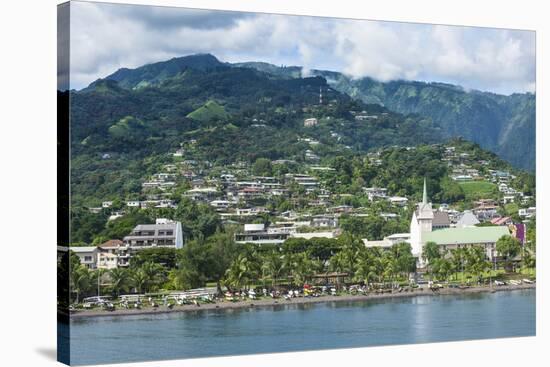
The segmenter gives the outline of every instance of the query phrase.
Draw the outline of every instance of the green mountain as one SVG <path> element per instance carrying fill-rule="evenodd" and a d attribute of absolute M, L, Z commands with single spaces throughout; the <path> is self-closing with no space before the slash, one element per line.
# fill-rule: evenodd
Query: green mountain
<path fill-rule="evenodd" d="M 145 65 L 135 69 L 122 68 L 104 79 L 116 81 L 120 87 L 131 89 L 141 88 L 153 85 L 157 85 L 166 79 L 173 77 L 184 72 L 189 69 L 205 71 L 226 67 L 229 67 L 229 65 L 222 63 L 212 55 L 208 54 L 198 54 L 184 57 L 174 58 L 164 62 L 159 62 Z"/>
<path fill-rule="evenodd" d="M 534 171 L 536 148 L 535 144 L 536 116 L 535 94 L 514 94 L 507 96 L 487 92 L 467 91 L 459 86 L 442 83 L 429 83 L 399 80 L 385 83 L 368 78 L 353 79 L 341 73 L 321 70 L 311 70 L 310 74 L 326 78 L 330 86 L 339 91 L 367 103 L 381 104 L 393 111 L 405 114 L 413 113 L 431 118 L 442 130 L 445 137 L 460 136 L 478 143 L 483 147 L 494 152 L 517 167 Z M 276 76 L 290 78 L 300 74 L 301 67 L 279 67 L 262 63 L 251 62 L 237 64 L 241 67 L 248 67 L 268 72 Z"/>
<path fill-rule="evenodd" d="M 442 141 L 440 129 L 430 120 L 417 115 L 404 115 L 395 113 L 377 104 L 366 104 L 330 87 L 323 77 L 295 78 L 284 78 L 250 68 L 218 66 L 213 68 L 211 55 L 193 56 L 193 65 L 183 60 L 171 60 L 161 65 L 146 65 L 146 70 L 159 70 L 163 76 L 147 73 L 140 69 L 115 73 L 120 80 L 101 79 L 80 91 L 71 91 L 71 118 L 72 192 L 75 203 L 84 202 L 91 197 L 130 196 L 140 192 L 142 178 L 159 171 L 161 164 L 169 162 L 168 157 L 188 141 L 195 141 L 188 153 L 198 161 L 207 161 L 220 166 L 242 162 L 254 163 L 257 158 L 294 160 L 299 163 L 317 161 L 321 163 L 335 156 L 347 156 L 387 146 L 411 146 Z M 313 127 L 304 127 L 304 119 L 315 118 L 319 122 Z M 324 94 L 323 103 L 319 104 L 319 88 Z M 173 64 L 184 65 L 179 71 L 173 68 Z M 146 74 L 146 79 L 138 79 Z"/>

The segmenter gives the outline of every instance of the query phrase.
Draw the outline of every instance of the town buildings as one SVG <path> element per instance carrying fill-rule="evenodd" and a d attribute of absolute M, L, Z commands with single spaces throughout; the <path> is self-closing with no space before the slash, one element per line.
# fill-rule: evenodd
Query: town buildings
<path fill-rule="evenodd" d="M 484 248 L 487 258 L 491 260 L 496 256 L 496 243 L 502 236 L 511 234 L 507 226 L 493 226 L 479 227 L 475 226 L 479 221 L 472 212 L 466 212 L 453 228 L 447 213 L 433 209 L 432 203 L 428 201 L 427 188 L 425 179 L 424 184 L 422 202 L 418 203 L 416 209 L 413 213 L 410 224 L 410 234 L 397 234 L 386 237 L 382 240 L 376 241 L 363 240 L 365 246 L 389 248 L 395 243 L 406 242 L 411 243 L 412 253 L 417 259 L 417 267 L 422 268 L 427 264 L 423 258 L 423 248 L 427 242 L 433 242 L 437 244 L 442 252 L 453 249 L 474 246 L 480 246 Z"/>

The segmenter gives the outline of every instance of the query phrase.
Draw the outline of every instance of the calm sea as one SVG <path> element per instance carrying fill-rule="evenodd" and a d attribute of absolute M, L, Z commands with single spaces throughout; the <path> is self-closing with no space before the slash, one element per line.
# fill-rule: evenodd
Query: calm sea
<path fill-rule="evenodd" d="M 508 337 L 535 336 L 535 290 L 522 290 L 517 291 L 455 296 L 436 296 L 348 302 L 338 302 L 303 305 L 279 305 L 274 307 L 233 310 L 219 310 L 136 316 L 116 316 L 73 320 L 71 324 L 71 364 L 96 364 L 261 353 L 373 346 Z"/>

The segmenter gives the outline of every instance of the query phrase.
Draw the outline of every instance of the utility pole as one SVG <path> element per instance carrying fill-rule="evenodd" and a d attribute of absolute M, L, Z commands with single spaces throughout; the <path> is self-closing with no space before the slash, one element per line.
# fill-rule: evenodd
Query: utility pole
<path fill-rule="evenodd" d="M 98 277 L 97 288 L 97 294 L 98 300 L 99 302 L 100 292 L 100 281 L 101 273 L 100 269 L 97 269 L 98 274 L 97 279 Z"/>

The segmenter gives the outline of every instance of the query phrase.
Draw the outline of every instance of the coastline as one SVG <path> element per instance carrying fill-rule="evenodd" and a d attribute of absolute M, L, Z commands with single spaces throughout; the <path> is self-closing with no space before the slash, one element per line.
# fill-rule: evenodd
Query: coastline
<path fill-rule="evenodd" d="M 536 289 L 536 284 L 522 284 L 520 285 L 507 285 L 490 288 L 491 287 L 472 287 L 464 289 L 452 288 L 444 288 L 434 292 L 428 289 L 418 290 L 411 292 L 373 294 L 363 295 L 347 295 L 333 296 L 329 295 L 320 297 L 302 297 L 285 300 L 281 298 L 277 299 L 245 300 L 247 301 L 228 302 L 226 301 L 215 303 L 196 305 L 189 305 L 177 306 L 172 309 L 164 307 L 136 309 L 118 309 L 114 311 L 96 310 L 71 312 L 70 316 L 70 320 L 103 317 L 164 314 L 183 312 L 192 312 L 212 310 L 241 309 L 255 307 L 271 307 L 281 305 L 304 304 L 331 302 L 348 302 L 384 299 L 428 296 L 449 295 L 457 295 L 518 290 L 529 289 Z"/>

